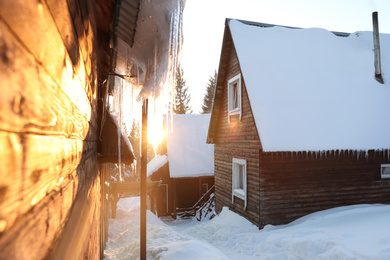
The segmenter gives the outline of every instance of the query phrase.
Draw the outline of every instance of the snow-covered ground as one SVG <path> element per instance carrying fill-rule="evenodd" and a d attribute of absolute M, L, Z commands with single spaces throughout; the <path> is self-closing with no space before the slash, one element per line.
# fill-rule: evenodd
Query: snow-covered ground
<path fill-rule="evenodd" d="M 218 216 L 211 220 L 201 222 L 191 219 L 183 219 L 173 220 L 169 218 L 159 219 L 149 211 L 147 217 L 148 224 L 147 231 L 147 259 L 211 259 L 237 259 L 241 260 L 250 259 L 381 259 L 390 259 L 390 205 L 378 205 L 360 205 L 343 207 L 317 212 L 301 218 L 287 225 L 275 226 L 269 225 L 260 230 L 245 219 L 225 208 Z M 117 219 L 109 221 L 109 236 L 105 253 L 105 259 L 139 259 L 139 197 L 121 199 L 118 203 Z"/>

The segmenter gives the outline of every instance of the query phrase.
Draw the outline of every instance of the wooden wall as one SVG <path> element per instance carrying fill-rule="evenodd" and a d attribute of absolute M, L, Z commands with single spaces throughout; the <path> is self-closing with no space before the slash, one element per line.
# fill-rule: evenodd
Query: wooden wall
<path fill-rule="evenodd" d="M 219 116 L 217 126 L 215 130 L 216 136 L 214 141 L 215 179 L 215 189 L 216 211 L 220 212 L 223 206 L 227 206 L 232 210 L 244 216 L 252 222 L 257 224 L 259 220 L 259 153 L 261 146 L 257 131 L 252 114 L 249 100 L 244 81 L 241 82 L 242 90 L 242 116 L 241 121 L 237 117 L 231 117 L 230 124 L 228 121 L 228 111 L 227 102 L 228 98 L 227 87 L 227 81 L 241 72 L 234 48 L 230 48 L 228 53 L 223 53 L 222 55 L 228 56 L 227 62 L 222 66 L 226 66 L 226 76 L 223 83 L 219 110 Z M 247 160 L 247 192 L 248 196 L 247 201 L 247 207 L 245 210 L 244 201 L 235 197 L 235 201 L 232 205 L 232 159 L 233 157 Z"/>
<path fill-rule="evenodd" d="M 390 179 L 380 179 L 380 163 L 389 163 L 387 152 L 371 150 L 366 158 L 365 153 L 359 153 L 351 151 L 337 151 L 318 153 L 295 152 L 281 153 L 260 153 L 260 163 L 261 167 L 260 176 L 260 226 L 267 224 L 283 224 L 310 213 L 335 207 L 355 204 L 390 203 Z"/>
<path fill-rule="evenodd" d="M 202 196 L 201 189 L 202 183 L 207 184 L 210 189 L 214 183 L 214 176 L 205 176 L 203 177 L 196 177 L 178 178 L 174 178 L 175 185 L 176 207 L 179 208 L 188 208 L 194 206 Z"/>
<path fill-rule="evenodd" d="M 98 73 L 95 13 L 93 1 L 65 0 L 14 0 L 0 2 L 0 80 L 1 84 L 0 111 L 0 259 L 41 259 L 45 257 L 60 259 L 76 259 L 81 258 L 98 259 L 101 253 L 100 236 L 100 221 L 101 217 L 100 198 L 101 187 L 97 161 L 98 115 L 97 111 Z"/>
<path fill-rule="evenodd" d="M 229 125 L 227 106 L 228 101 L 227 92 L 227 81 L 241 72 L 228 27 L 226 28 L 221 56 L 221 61 L 217 86 L 213 113 L 218 114 L 216 122 L 211 122 L 212 127 L 209 131 L 209 138 L 215 145 L 215 168 L 216 210 L 218 214 L 225 205 L 260 227 L 269 224 L 285 224 L 309 213 L 334 207 L 365 203 L 390 203 L 390 179 L 380 179 L 380 164 L 389 162 L 390 157 L 387 151 L 369 151 L 368 156 L 364 153 L 348 151 L 335 151 L 323 153 L 290 152 L 268 153 L 263 152 L 254 120 L 243 76 L 242 81 L 242 120 L 238 121 L 237 117 L 232 117 Z M 248 204 L 246 210 L 242 199 L 236 198 L 232 204 L 232 161 L 233 157 L 247 160 L 247 195 Z"/>

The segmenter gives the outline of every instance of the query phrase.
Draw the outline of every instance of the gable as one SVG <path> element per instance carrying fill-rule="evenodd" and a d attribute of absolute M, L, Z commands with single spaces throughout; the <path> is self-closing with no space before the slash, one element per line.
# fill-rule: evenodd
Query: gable
<path fill-rule="evenodd" d="M 345 149 L 362 150 L 390 148 L 390 125 L 388 114 L 390 110 L 390 76 L 385 72 L 390 71 L 390 57 L 390 35 L 381 35 L 382 66 L 385 85 L 378 83 L 374 77 L 374 63 L 372 32 L 361 32 L 352 34 L 348 37 L 338 37 L 324 29 L 291 29 L 278 27 L 262 28 L 244 24 L 232 19 L 228 24 L 242 71 L 253 113 L 264 151 L 311 151 Z"/>

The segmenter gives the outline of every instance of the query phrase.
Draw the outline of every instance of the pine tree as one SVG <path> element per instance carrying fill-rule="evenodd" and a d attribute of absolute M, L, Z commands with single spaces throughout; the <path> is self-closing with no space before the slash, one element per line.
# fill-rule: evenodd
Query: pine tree
<path fill-rule="evenodd" d="M 183 77 L 183 73 L 184 73 L 182 69 L 178 70 L 177 69 L 176 82 L 176 90 L 173 111 L 176 114 L 181 114 L 192 113 L 192 108 L 189 104 L 190 100 L 190 95 L 188 91 L 188 87 L 185 86 L 185 81 Z"/>
<path fill-rule="evenodd" d="M 214 93 L 215 91 L 217 77 L 217 73 L 218 72 L 214 71 L 214 75 L 209 77 L 209 81 L 207 85 L 206 92 L 203 99 L 202 110 L 203 110 L 202 114 L 211 113 L 212 108 L 213 104 Z"/>

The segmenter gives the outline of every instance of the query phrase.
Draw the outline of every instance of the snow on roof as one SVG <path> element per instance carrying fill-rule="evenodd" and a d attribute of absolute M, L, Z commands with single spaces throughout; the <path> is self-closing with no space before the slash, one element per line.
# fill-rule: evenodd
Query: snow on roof
<path fill-rule="evenodd" d="M 158 155 L 152 159 L 147 165 L 147 175 L 148 177 L 165 165 L 168 161 L 168 159 L 166 155 Z"/>
<path fill-rule="evenodd" d="M 374 57 L 372 32 L 356 32 L 347 37 L 338 37 L 326 30 L 317 28 L 305 29 L 292 29 L 280 27 L 263 28 L 244 24 L 235 20 L 230 20 L 229 25 L 257 127 L 264 151 L 311 151 L 345 149 L 361 150 L 378 149 L 390 149 L 390 34 L 380 34 L 381 47 L 382 71 L 385 84 L 378 83 L 375 79 Z"/>
<path fill-rule="evenodd" d="M 210 144 L 206 144 L 207 133 L 210 119 L 210 115 L 208 114 L 197 115 L 193 114 L 177 115 L 168 116 L 168 121 L 166 125 L 168 129 L 167 140 L 167 148 L 169 164 L 170 178 L 186 177 L 213 176 L 214 174 L 214 145 Z"/>

